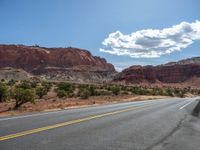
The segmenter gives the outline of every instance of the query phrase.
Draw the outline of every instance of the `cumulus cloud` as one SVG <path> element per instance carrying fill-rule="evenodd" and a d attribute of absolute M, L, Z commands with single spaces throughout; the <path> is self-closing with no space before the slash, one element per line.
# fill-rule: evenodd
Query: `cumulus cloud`
<path fill-rule="evenodd" d="M 165 28 L 161 30 L 155 29 L 147 29 L 134 32 L 130 34 L 124 34 L 119 31 L 109 34 L 109 36 L 102 42 L 103 48 L 100 49 L 101 52 L 105 52 L 116 55 L 126 55 L 135 58 L 152 58 L 159 57 L 162 55 L 169 54 L 176 51 L 180 51 L 184 48 L 188 47 L 191 44 L 196 40 L 200 40 L 200 21 L 196 21 L 191 23 L 185 22 L 181 22 L 180 24 L 172 26 L 171 28 Z"/>

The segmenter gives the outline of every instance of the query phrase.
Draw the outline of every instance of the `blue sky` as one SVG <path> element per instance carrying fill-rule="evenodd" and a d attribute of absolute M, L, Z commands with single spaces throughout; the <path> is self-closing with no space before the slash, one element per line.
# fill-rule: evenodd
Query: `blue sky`
<path fill-rule="evenodd" d="M 175 25 L 179 25 L 185 21 L 189 25 L 197 20 L 200 20 L 200 0 L 15 0 L 0 0 L 0 44 L 20 44 L 31 45 L 36 44 L 47 47 L 69 47 L 67 46 L 77 47 L 89 50 L 93 55 L 97 55 L 106 58 L 108 62 L 113 63 L 117 69 L 122 69 L 129 66 L 138 64 L 143 65 L 153 65 L 165 63 L 169 61 L 174 61 L 195 56 L 200 56 L 200 40 L 192 39 L 193 43 L 185 47 L 166 54 L 163 54 L 156 57 L 143 57 L 144 55 L 137 57 L 131 57 L 128 55 L 118 55 L 100 51 L 100 48 L 106 47 L 101 43 L 112 33 L 116 33 L 116 31 L 122 32 L 122 37 L 130 36 L 133 33 L 147 29 L 154 29 L 163 30 L 163 28 L 171 28 Z M 107 42 L 107 47 L 112 49 L 112 43 Z M 141 48 L 143 52 L 150 50 Z M 131 52 L 135 54 L 135 49 L 131 49 Z M 123 49 L 118 47 L 119 51 L 123 51 Z M 129 43 L 135 41 L 129 41 Z"/>

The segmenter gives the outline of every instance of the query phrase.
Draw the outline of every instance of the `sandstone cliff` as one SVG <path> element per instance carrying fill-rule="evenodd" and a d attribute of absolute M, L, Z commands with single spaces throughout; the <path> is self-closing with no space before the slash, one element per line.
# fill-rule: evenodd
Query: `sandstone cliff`
<path fill-rule="evenodd" d="M 200 76 L 200 57 L 194 57 L 196 58 L 185 59 L 187 60 L 182 60 L 178 62 L 167 63 L 167 64 L 156 66 L 132 66 L 124 70 L 115 77 L 114 80 L 115 82 L 119 82 L 135 84 L 140 84 L 144 83 L 153 84 L 157 83 L 160 84 L 168 84 L 185 83 L 189 83 L 190 79 L 192 81 L 193 78 L 199 78 Z"/>
<path fill-rule="evenodd" d="M 110 80 L 112 75 L 115 71 L 114 66 L 111 64 L 107 63 L 105 59 L 92 55 L 89 51 L 76 48 L 47 48 L 36 46 L 12 45 L 0 45 L 0 68 L 9 67 L 26 70 L 29 73 L 40 76 L 50 79 L 76 80 L 85 81 L 85 80 L 90 81 L 91 79 L 96 81 L 99 80 Z"/>

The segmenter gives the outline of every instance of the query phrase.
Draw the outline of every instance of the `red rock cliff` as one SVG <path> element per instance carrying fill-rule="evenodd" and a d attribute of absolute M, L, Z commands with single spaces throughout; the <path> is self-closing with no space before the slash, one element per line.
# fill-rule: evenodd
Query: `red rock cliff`
<path fill-rule="evenodd" d="M 36 46 L 12 45 L 0 45 L 0 68 L 9 67 L 13 68 L 22 69 L 32 74 L 46 79 L 53 80 L 65 80 L 81 82 L 106 82 L 112 80 L 113 76 L 116 72 L 113 65 L 109 63 L 107 63 L 105 59 L 96 56 L 92 56 L 89 51 L 76 48 L 47 48 Z M 8 76 L 2 76 L 6 78 Z"/>
<path fill-rule="evenodd" d="M 193 78 L 194 77 L 200 77 L 200 57 L 196 57 L 194 58 L 188 59 L 177 62 L 169 63 L 164 65 L 154 66 L 132 66 L 124 70 L 115 77 L 114 81 L 121 82 L 137 84 L 144 83 L 182 83 L 187 81 Z"/>
<path fill-rule="evenodd" d="M 33 73 L 38 73 L 42 72 L 46 69 L 54 68 L 61 69 L 69 69 L 83 71 L 103 71 L 114 72 L 115 70 L 112 64 L 107 63 L 105 59 L 98 57 L 94 56 L 93 57 L 89 51 L 83 50 L 76 48 L 46 48 L 34 46 L 12 45 L 0 45 L 0 67 L 6 67 L 21 68 L 25 70 L 26 71 Z"/>

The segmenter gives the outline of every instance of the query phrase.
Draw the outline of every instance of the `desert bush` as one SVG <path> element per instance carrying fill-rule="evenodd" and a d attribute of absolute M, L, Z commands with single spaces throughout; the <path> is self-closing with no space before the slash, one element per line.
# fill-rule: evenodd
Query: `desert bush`
<path fill-rule="evenodd" d="M 100 90 L 96 90 L 96 92 L 95 96 L 101 96 L 112 95 L 114 93 L 111 91 L 109 91 L 105 89 L 98 89 Z"/>
<path fill-rule="evenodd" d="M 7 87 L 4 83 L 0 83 L 0 102 L 1 102 L 5 101 L 9 99 L 9 92 L 8 85 Z"/>
<path fill-rule="evenodd" d="M 112 91 L 104 90 L 98 92 L 100 92 L 100 95 L 105 96 L 112 95 Z"/>
<path fill-rule="evenodd" d="M 177 89 L 177 87 L 174 91 L 175 96 L 183 98 L 181 97 L 184 97 L 186 92 L 184 90 L 180 89 Z"/>
<path fill-rule="evenodd" d="M 52 86 L 53 85 L 49 82 L 46 82 L 44 81 L 40 84 L 47 90 L 45 91 L 49 92 Z"/>
<path fill-rule="evenodd" d="M 160 88 L 154 88 L 150 90 L 148 95 L 165 95 L 164 91 Z"/>
<path fill-rule="evenodd" d="M 109 85 L 107 85 L 105 89 L 109 91 L 111 91 L 111 86 Z"/>
<path fill-rule="evenodd" d="M 134 94 L 140 95 L 144 95 L 145 93 L 142 87 L 132 87 L 131 93 L 132 92 Z"/>
<path fill-rule="evenodd" d="M 121 90 L 124 91 L 130 91 L 130 88 L 127 86 L 123 86 L 125 85 L 121 86 Z"/>
<path fill-rule="evenodd" d="M 66 95 L 66 91 L 64 90 L 57 90 L 56 92 L 58 97 L 61 98 L 65 97 Z"/>
<path fill-rule="evenodd" d="M 172 89 L 168 88 L 164 91 L 166 92 L 166 96 L 173 96 L 173 93 Z"/>
<path fill-rule="evenodd" d="M 7 84 L 8 86 L 12 86 L 15 85 L 16 81 L 14 79 L 10 79 L 12 80 L 9 80 Z"/>
<path fill-rule="evenodd" d="M 30 82 L 25 80 L 24 81 L 20 81 L 22 82 L 18 85 L 17 84 L 17 88 L 27 89 L 31 89 L 32 87 Z"/>
<path fill-rule="evenodd" d="M 118 86 L 114 86 L 111 88 L 111 92 L 112 91 L 114 95 L 118 95 L 120 91 L 120 87 Z"/>
<path fill-rule="evenodd" d="M 92 84 L 89 88 L 90 96 L 96 96 L 96 90 L 94 86 Z"/>
<path fill-rule="evenodd" d="M 180 92 L 175 95 L 182 98 L 185 97 L 185 93 L 182 91 L 178 91 Z"/>
<path fill-rule="evenodd" d="M 24 81 L 20 81 L 22 82 L 16 86 L 19 88 L 28 89 L 36 88 L 38 82 L 34 81 L 29 80 L 31 81 L 26 80 L 22 80 Z"/>
<path fill-rule="evenodd" d="M 75 93 L 71 92 L 67 92 L 66 96 L 67 94 L 67 97 L 71 98 L 76 96 Z"/>
<path fill-rule="evenodd" d="M 130 94 L 127 92 L 129 91 L 122 91 L 121 94 L 126 95 Z"/>
<path fill-rule="evenodd" d="M 64 90 L 66 92 L 73 92 L 74 88 L 74 85 L 70 83 L 62 82 L 60 82 L 57 86 L 59 90 Z"/>
<path fill-rule="evenodd" d="M 200 90 L 197 89 L 197 95 L 200 95 Z"/>
<path fill-rule="evenodd" d="M 78 89 L 82 89 L 89 88 L 90 85 L 84 84 L 78 84 L 77 87 Z"/>
<path fill-rule="evenodd" d="M 80 94 L 80 98 L 83 99 L 88 99 L 90 95 L 90 93 L 88 89 L 86 88 L 82 90 Z"/>
<path fill-rule="evenodd" d="M 13 95 L 16 102 L 15 103 L 15 109 L 19 108 L 22 104 L 29 102 L 34 103 L 35 97 L 35 91 L 32 89 L 27 89 L 19 88 L 19 87 L 15 89 Z"/>
<path fill-rule="evenodd" d="M 48 89 L 46 87 L 42 86 L 37 86 L 36 88 L 36 92 L 37 96 L 41 99 L 42 97 L 48 93 Z"/>
<path fill-rule="evenodd" d="M 36 88 L 38 84 L 38 81 L 29 81 L 31 85 L 32 88 Z"/>
<path fill-rule="evenodd" d="M 161 88 L 159 89 L 158 90 L 158 95 L 164 96 L 165 94 L 163 89 Z"/>

